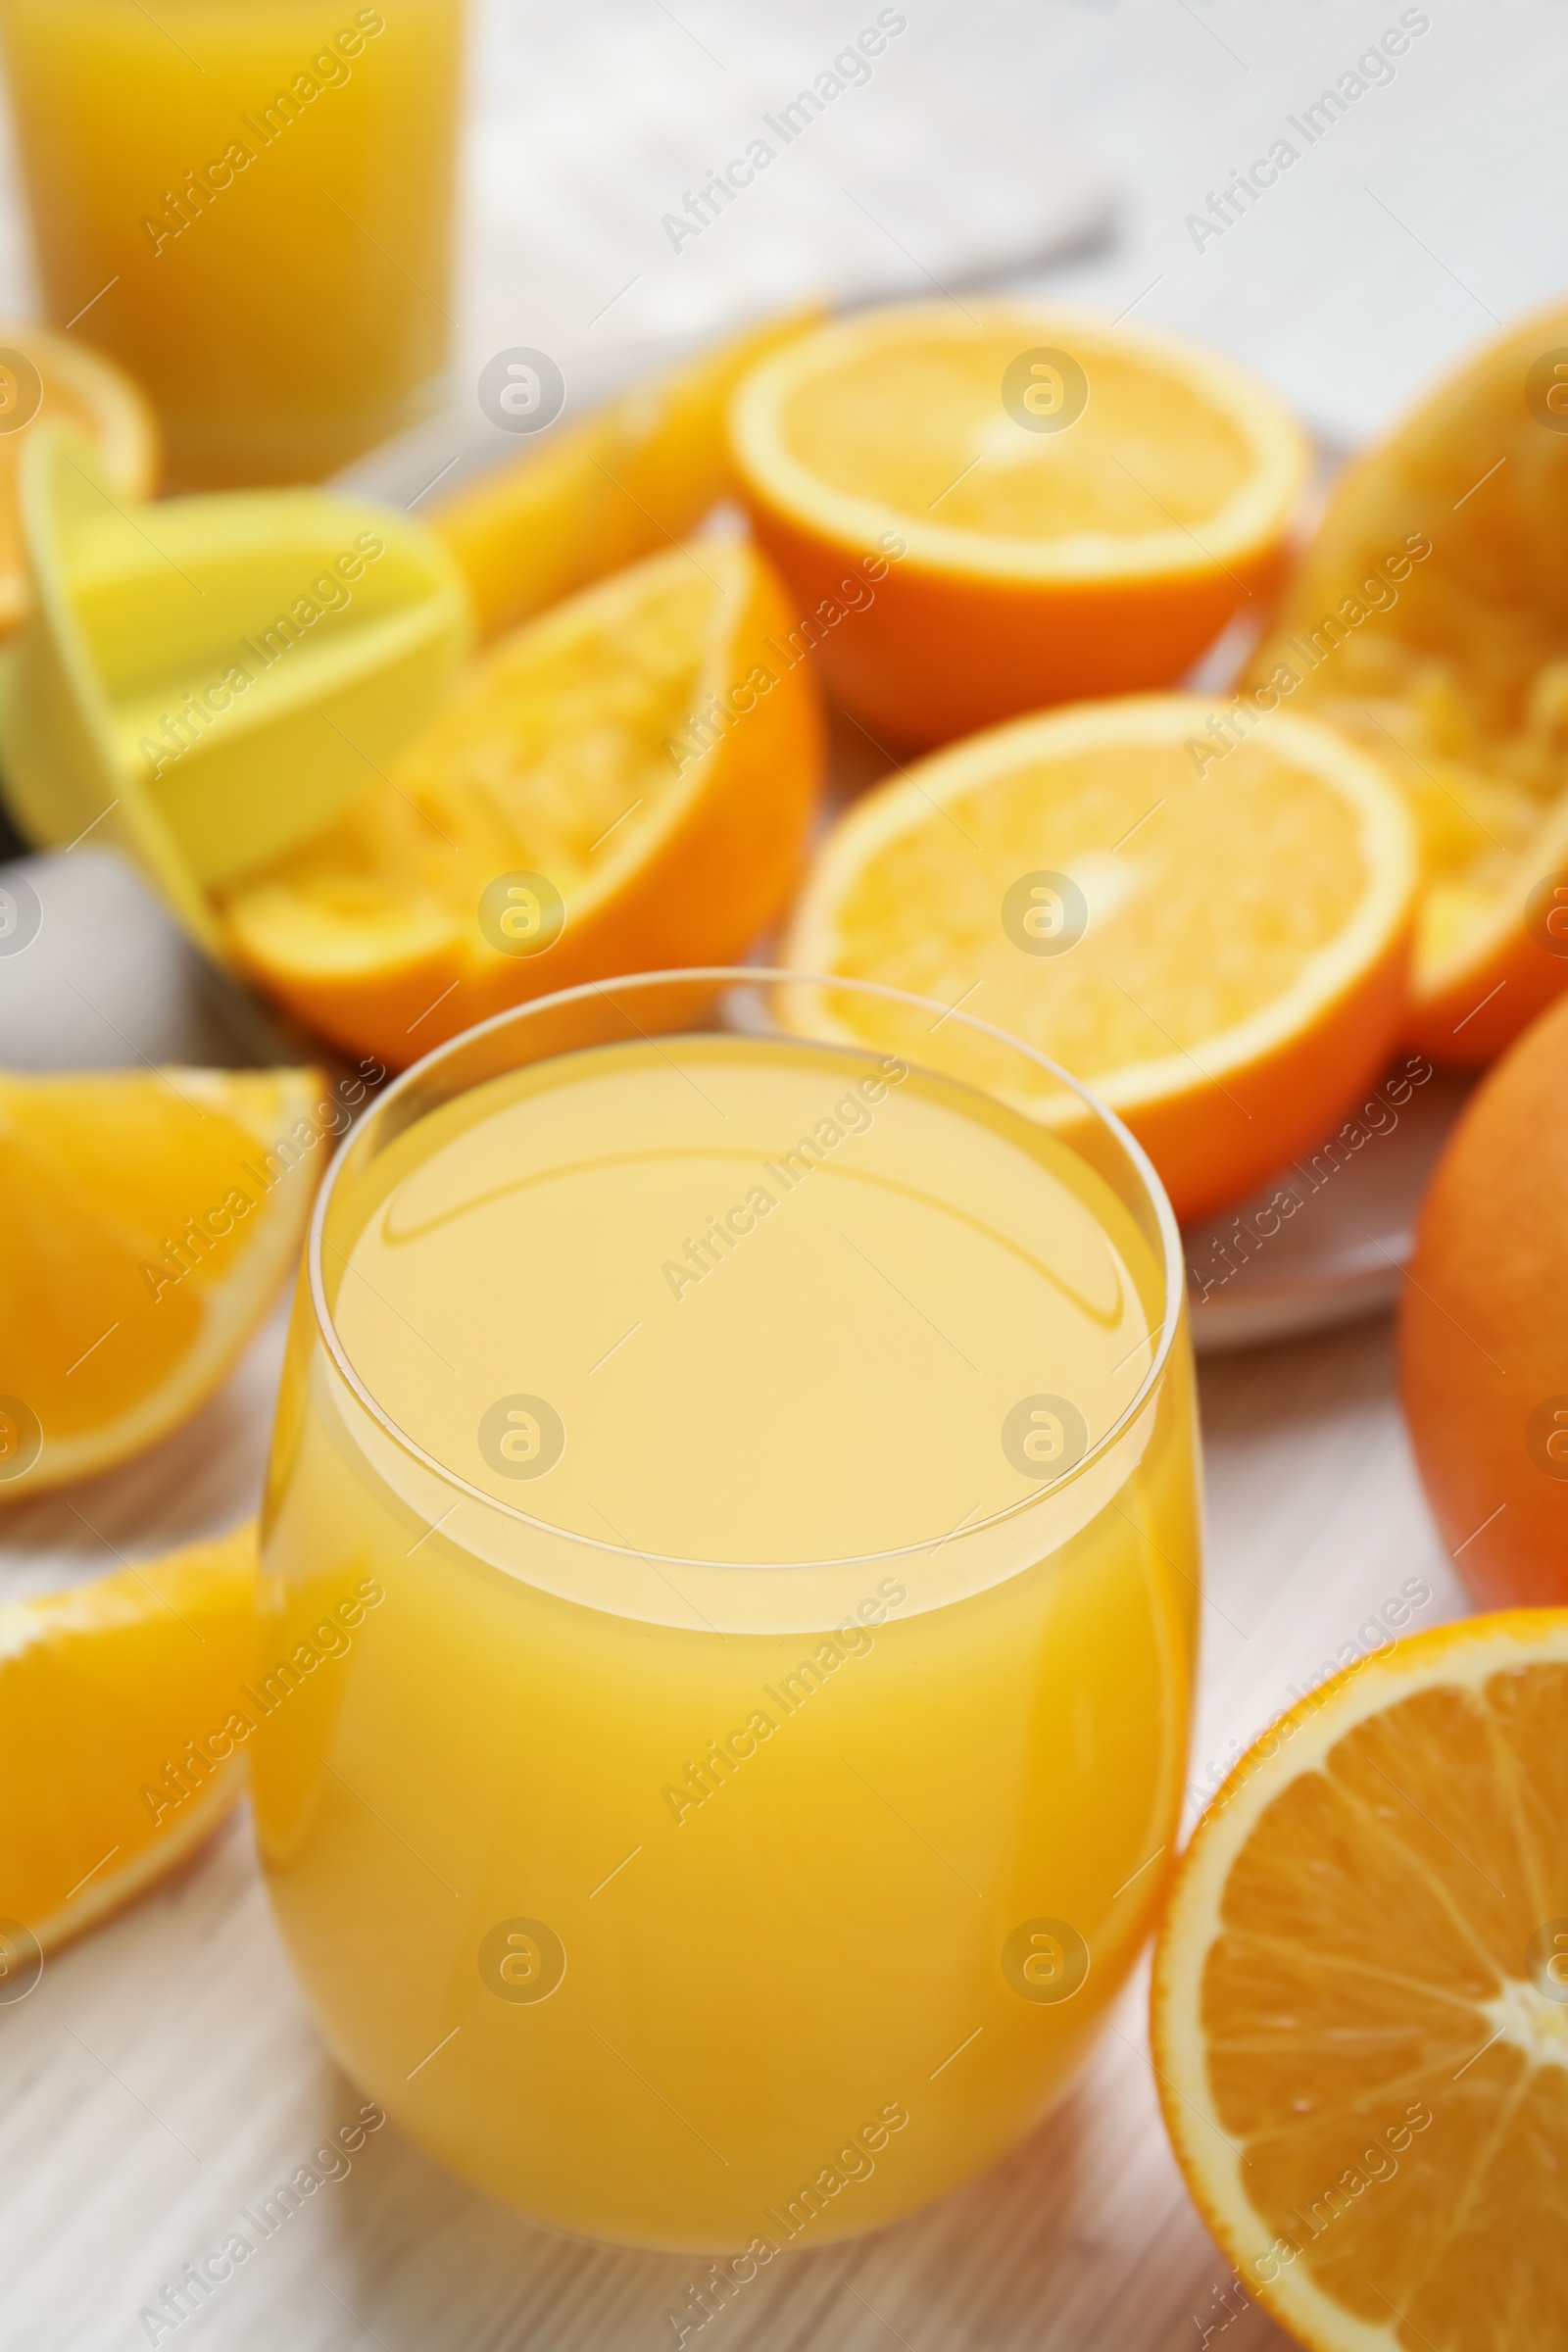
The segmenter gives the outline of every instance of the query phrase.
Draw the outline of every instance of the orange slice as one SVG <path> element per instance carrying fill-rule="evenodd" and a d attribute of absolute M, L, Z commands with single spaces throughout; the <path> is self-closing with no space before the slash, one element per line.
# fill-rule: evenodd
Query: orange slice
<path fill-rule="evenodd" d="M 242 1792 L 244 1737 L 262 1710 L 241 1689 L 251 1669 L 256 1549 L 254 1526 L 64 1592 L 0 1604 L 0 2002 L 24 1997 L 43 1956 L 144 1890 L 209 1835 Z"/>
<path fill-rule="evenodd" d="M 1568 308 L 1531 318 L 1474 358 L 1344 475 L 1287 593 L 1277 629 L 1250 664 L 1250 680 L 1342 726 L 1381 759 L 1408 797 L 1421 830 L 1425 881 L 1413 965 L 1409 1040 L 1437 1059 L 1473 1065 L 1494 1056 L 1568 981 L 1568 578 L 1561 553 L 1568 527 Z"/>
<path fill-rule="evenodd" d="M 637 564 L 554 610 L 491 651 L 444 714 L 336 828 L 226 902 L 227 934 L 237 961 L 301 1018 L 327 1036 L 401 1067 L 475 1021 L 527 999 L 588 979 L 669 964 L 734 961 L 780 906 L 797 877 L 822 768 L 820 724 L 810 676 L 785 642 L 783 596 L 769 569 L 747 546 L 705 542 Z"/>
<path fill-rule="evenodd" d="M 1153 2058 L 1172 2145 L 1196 2203 L 1250 2292 L 1311 2352 L 1557 2352 L 1568 2336 L 1568 2272 L 1561 2259 L 1568 2154 L 1568 1610 L 1487 1617 L 1414 1636 L 1311 1692 L 1244 1757 L 1210 1807 L 1180 1863 L 1156 1957 L 1152 2009 Z"/>
<path fill-rule="evenodd" d="M 158 430 L 151 408 L 136 384 L 113 364 L 82 345 L 30 322 L 0 322 L 0 635 L 16 628 L 27 605 L 27 579 L 17 487 L 21 455 L 37 420 L 58 419 L 82 431 L 98 453 L 108 486 L 131 501 L 147 500 L 156 486 L 160 458 Z"/>
<path fill-rule="evenodd" d="M 1239 609 L 1270 594 L 1282 566 L 1282 539 L 1305 475 L 1305 442 L 1275 395 L 1233 362 L 1182 340 L 1075 312 L 998 302 L 902 307 L 863 313 L 796 339 L 746 376 L 730 409 L 735 462 L 758 533 L 793 587 L 801 628 L 816 631 L 827 675 L 852 714 L 900 744 L 928 745 L 1051 702 L 1174 684 Z"/>
<path fill-rule="evenodd" d="M 101 1471 L 149 1446 L 190 1417 L 225 1375 L 296 1263 L 317 1177 L 347 1115 L 311 1069 L 252 1073 L 176 1069 L 44 1077 L 0 1074 L 0 1502 Z"/>
<path fill-rule="evenodd" d="M 1038 1049 L 1094 1088 L 1142 1141 L 1183 1217 L 1240 1196 L 1318 1139 L 1383 1065 L 1401 1020 L 1415 865 L 1410 824 L 1398 795 L 1375 763 L 1330 730 L 1283 715 L 1213 760 L 1212 705 L 1193 697 L 1148 697 L 1082 706 L 1011 723 L 928 758 L 857 803 L 823 846 L 798 906 L 783 956 L 792 968 L 881 982 L 963 1009 Z M 922 1061 L 936 1053 L 925 1017 L 850 995 L 805 990 L 785 995 L 790 1025 L 821 1020 Z M 1060 1124 L 1065 1093 L 1043 1073 L 1036 1114 Z M 1015 1055 L 999 1056 L 997 1085 L 1016 1093 Z"/>
<path fill-rule="evenodd" d="M 724 412 L 736 382 L 757 361 L 803 331 L 822 315 L 808 308 L 763 324 L 651 381 L 635 385 L 597 413 L 550 431 L 539 445 L 521 444 L 515 458 L 488 469 L 429 507 L 427 519 L 454 555 L 467 579 L 480 635 L 486 639 L 515 626 L 555 601 L 690 533 L 713 506 L 735 491 L 723 432 Z"/>

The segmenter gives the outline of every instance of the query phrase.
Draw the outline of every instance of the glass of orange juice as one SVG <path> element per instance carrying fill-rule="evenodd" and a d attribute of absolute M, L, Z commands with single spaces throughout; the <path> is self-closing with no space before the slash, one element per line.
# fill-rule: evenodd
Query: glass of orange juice
<path fill-rule="evenodd" d="M 108 353 L 144 384 L 163 421 L 172 487 L 317 479 L 425 415 L 437 396 L 450 331 L 454 162 L 460 94 L 462 0 L 0 0 L 0 26 L 46 318 Z"/>
<path fill-rule="evenodd" d="M 495 1018 L 416 1064 L 362 1119 L 321 1192 L 296 1303 L 266 1509 L 252 1764 L 259 1837 L 275 1915 L 335 2055 L 412 2134 L 466 2178 L 553 2226 L 643 2245 L 722 2251 L 737 2281 L 783 2247 L 863 2231 L 936 2196 L 1006 2150 L 1061 2092 L 1137 1954 L 1161 1888 L 1183 1787 L 1199 1570 L 1192 1381 L 1177 1231 L 1155 1177 L 1124 1129 L 1048 1062 L 979 1021 L 872 985 L 702 970 L 584 986 Z"/>

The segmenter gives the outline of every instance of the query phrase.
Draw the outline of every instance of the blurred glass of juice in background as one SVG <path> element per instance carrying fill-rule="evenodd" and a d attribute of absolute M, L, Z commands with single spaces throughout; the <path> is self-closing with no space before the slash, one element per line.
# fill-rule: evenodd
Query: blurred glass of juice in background
<path fill-rule="evenodd" d="M 462 0 L 160 0 L 155 13 L 130 0 L 0 0 L 12 116 L 25 183 L 37 278 L 46 319 L 117 359 L 148 390 L 166 433 L 169 485 L 175 488 L 318 479 L 424 416 L 438 400 L 450 330 L 454 169 L 461 88 Z"/>
<path fill-rule="evenodd" d="M 444 1047 L 377 1102 L 327 1179 L 290 1342 L 266 1519 L 252 1778 L 261 1846 L 279 1922 L 332 2049 L 402 2125 L 467 2178 L 557 2227 L 651 2245 L 720 2249 L 842 2237 L 923 2204 L 1002 2154 L 1061 2091 L 1134 1962 L 1159 1895 L 1182 1794 L 1199 1574 L 1194 1416 L 1177 1229 L 1136 1146 L 1036 1056 L 959 1014 L 875 990 L 889 1051 L 859 1048 L 834 1016 L 848 989 L 781 990 L 794 1035 L 744 1018 L 758 975 L 739 975 L 714 1027 L 715 979 L 654 974 L 543 1001 Z"/>

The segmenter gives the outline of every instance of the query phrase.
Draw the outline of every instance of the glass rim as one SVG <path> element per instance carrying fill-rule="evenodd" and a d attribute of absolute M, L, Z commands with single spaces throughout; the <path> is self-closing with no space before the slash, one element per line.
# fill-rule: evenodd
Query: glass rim
<path fill-rule="evenodd" d="M 880 982 L 761 964 L 668 967 L 584 982 L 509 1006 L 448 1039 L 402 1071 L 350 1130 L 318 1187 L 308 1230 L 304 1267 L 317 1333 L 353 1396 L 394 1445 L 460 1499 L 466 1497 L 491 1513 L 600 1555 L 665 1567 L 740 1573 L 798 1570 L 821 1572 L 919 1557 L 950 1542 L 960 1544 L 1037 1507 L 1046 1497 L 1065 1492 L 1111 1453 L 1146 1408 L 1165 1377 L 1187 1293 L 1180 1230 L 1166 1192 L 1147 1152 L 1119 1116 L 1085 1084 L 1022 1039 L 966 1011 Z M 351 1361 L 327 1300 L 322 1266 L 323 1233 L 338 1180 L 355 1141 L 363 1142 L 398 1097 L 471 1043 L 538 1014 L 600 997 L 615 1006 L 613 991 L 684 984 L 791 985 L 852 991 L 922 1012 L 935 1012 L 1017 1053 L 1071 1092 L 1124 1152 L 1154 1214 L 1165 1296 L 1156 1347 L 1138 1388 L 1119 1415 L 1065 1475 L 972 1524 L 921 1541 L 828 1560 L 725 1562 L 666 1554 L 579 1533 L 499 1498 L 433 1456 L 393 1419 Z"/>

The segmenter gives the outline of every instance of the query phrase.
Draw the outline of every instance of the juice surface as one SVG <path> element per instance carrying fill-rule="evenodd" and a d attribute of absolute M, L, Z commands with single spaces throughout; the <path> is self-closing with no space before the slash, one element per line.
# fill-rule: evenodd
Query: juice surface
<path fill-rule="evenodd" d="M 153 12 L 129 0 L 2 0 L 0 25 L 46 317 L 118 359 L 150 392 L 165 426 L 173 487 L 318 478 L 418 418 L 444 365 L 449 329 L 454 154 L 459 91 L 461 0 L 398 0 L 385 8 L 303 0 L 166 0 Z"/>
<path fill-rule="evenodd" d="M 390 1418 L 442 1465 L 505 1502 L 589 1540 L 671 1557 L 748 1563 L 837 1560 L 925 1544 L 1020 1501 L 1062 1466 L 1055 1429 L 1029 1429 L 1040 1462 L 1002 1442 L 1008 1411 L 1033 1395 L 1062 1396 L 1082 1419 L 1060 1434 L 1064 1451 L 1099 1440 L 1134 1398 L 1152 1357 L 1152 1309 L 1122 1251 L 1148 1256 L 1132 1222 L 1073 1153 L 1027 1120 L 952 1082 L 833 1049 L 716 1036 L 592 1049 L 492 1082 L 427 1121 L 389 1153 L 379 1181 L 390 1188 L 328 1288 L 347 1355 Z M 560 1420 L 537 1454 L 525 1431 L 500 1453 L 484 1415 L 511 1393 L 539 1396 Z"/>
<path fill-rule="evenodd" d="M 1180 1806 L 1198 1571 L 1186 1345 L 1088 1490 L 1054 1467 L 1101 1439 L 1139 1396 L 1162 1315 L 1159 1269 L 1135 1221 L 1101 1178 L 1035 1124 L 948 1080 L 866 1054 L 712 1034 L 593 1049 L 496 1079 L 412 1124 L 332 1200 L 322 1265 L 341 1347 L 399 1442 L 332 1368 L 302 1295 L 274 1450 L 252 1754 L 259 1830 L 277 1914 L 330 2041 L 355 2077 L 455 2169 L 556 2225 L 647 2244 L 768 2253 L 871 2227 L 939 2193 L 1005 2149 L 1057 2094 L 1142 1941 Z"/>

